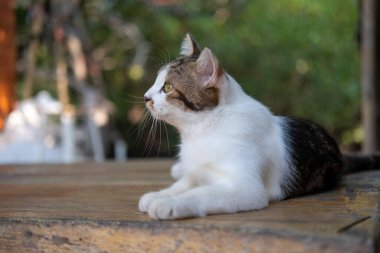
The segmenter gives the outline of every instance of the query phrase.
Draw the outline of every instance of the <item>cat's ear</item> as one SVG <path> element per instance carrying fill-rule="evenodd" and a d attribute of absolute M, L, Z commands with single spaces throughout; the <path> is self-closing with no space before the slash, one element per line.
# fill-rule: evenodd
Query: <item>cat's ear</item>
<path fill-rule="evenodd" d="M 200 51 L 198 43 L 195 40 L 190 33 L 187 33 L 185 36 L 181 45 L 181 48 L 180 55 L 187 56 L 199 55 Z"/>
<path fill-rule="evenodd" d="M 199 57 L 196 62 L 197 64 L 197 70 L 199 78 L 200 81 L 203 86 L 203 87 L 208 88 L 212 87 L 216 85 L 219 78 L 223 72 L 222 71 L 219 65 L 217 58 L 215 57 L 210 49 L 206 47 L 206 48 L 202 50 Z"/>

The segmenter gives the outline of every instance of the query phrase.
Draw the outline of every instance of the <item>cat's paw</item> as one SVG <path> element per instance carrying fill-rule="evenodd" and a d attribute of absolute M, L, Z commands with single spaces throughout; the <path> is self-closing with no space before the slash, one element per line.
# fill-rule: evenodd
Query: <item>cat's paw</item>
<path fill-rule="evenodd" d="M 139 210 L 142 212 L 148 212 L 150 204 L 161 195 L 157 192 L 150 192 L 145 194 L 140 198 L 139 203 Z"/>
<path fill-rule="evenodd" d="M 153 200 L 153 201 L 150 205 L 148 211 L 149 216 L 153 219 L 159 220 L 160 219 L 166 220 L 169 219 L 174 219 L 179 217 L 176 217 L 175 202 L 174 202 L 173 198 L 168 197 L 166 198 L 161 198 Z"/>
<path fill-rule="evenodd" d="M 197 217 L 201 217 L 206 215 L 206 213 L 201 211 L 201 209 L 192 203 L 182 201 L 176 197 L 164 197 L 153 200 L 149 207 L 148 214 L 153 219 L 162 220 L 177 219 L 182 218 Z"/>
<path fill-rule="evenodd" d="M 182 166 L 181 166 L 179 162 L 175 163 L 171 168 L 171 175 L 173 179 L 178 180 L 182 178 L 184 174 L 184 170 Z"/>

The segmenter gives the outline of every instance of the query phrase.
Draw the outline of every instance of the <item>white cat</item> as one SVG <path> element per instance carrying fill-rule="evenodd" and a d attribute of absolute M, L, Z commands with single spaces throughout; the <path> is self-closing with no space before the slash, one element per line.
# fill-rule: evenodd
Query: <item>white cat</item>
<path fill-rule="evenodd" d="M 140 212 L 147 212 L 152 219 L 172 219 L 188 217 L 204 216 L 208 214 L 225 213 L 262 209 L 271 201 L 287 198 L 331 188 L 336 184 L 343 170 L 343 161 L 337 144 L 323 129 L 309 121 L 295 118 L 274 116 L 267 107 L 244 93 L 239 84 L 221 68 L 217 59 L 209 48 L 201 50 L 191 35 L 187 33 L 182 44 L 181 56 L 168 64 L 161 69 L 154 84 L 146 93 L 144 97 L 147 106 L 153 116 L 176 127 L 180 134 L 181 142 L 178 162 L 172 168 L 171 174 L 177 181 L 169 187 L 160 191 L 148 193 L 142 196 L 139 203 Z"/>

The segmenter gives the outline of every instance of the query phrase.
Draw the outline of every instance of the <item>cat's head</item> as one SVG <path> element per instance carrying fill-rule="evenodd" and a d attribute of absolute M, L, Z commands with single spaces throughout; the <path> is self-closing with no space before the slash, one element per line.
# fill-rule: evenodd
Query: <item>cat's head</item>
<path fill-rule="evenodd" d="M 197 113 L 210 111 L 217 107 L 220 101 L 220 87 L 224 77 L 224 71 L 220 66 L 217 59 L 209 48 L 205 47 L 202 51 L 198 44 L 190 34 L 186 34 L 181 47 L 180 56 L 161 68 L 159 72 L 156 80 L 152 87 L 145 93 L 144 98 L 147 106 L 153 116 L 159 119 L 163 119 L 169 123 L 174 125 L 185 118 L 192 117 L 188 115 Z"/>

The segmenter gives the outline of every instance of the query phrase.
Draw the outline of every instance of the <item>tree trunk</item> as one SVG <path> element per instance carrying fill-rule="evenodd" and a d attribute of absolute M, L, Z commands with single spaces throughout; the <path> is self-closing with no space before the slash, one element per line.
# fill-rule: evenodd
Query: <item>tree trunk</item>
<path fill-rule="evenodd" d="M 364 134 L 363 153 L 372 153 L 380 150 L 380 4 L 378 0 L 361 0 L 361 38 L 362 75 L 361 79 L 362 89 L 362 118 L 364 130 Z"/>
<path fill-rule="evenodd" d="M 15 22 L 14 15 L 13 0 L 1 0 L 0 3 L 0 65 L 1 63 L 0 72 L 0 132 L 4 126 L 4 122 L 10 111 L 11 111 L 15 101 L 15 49 L 14 42 Z"/>

